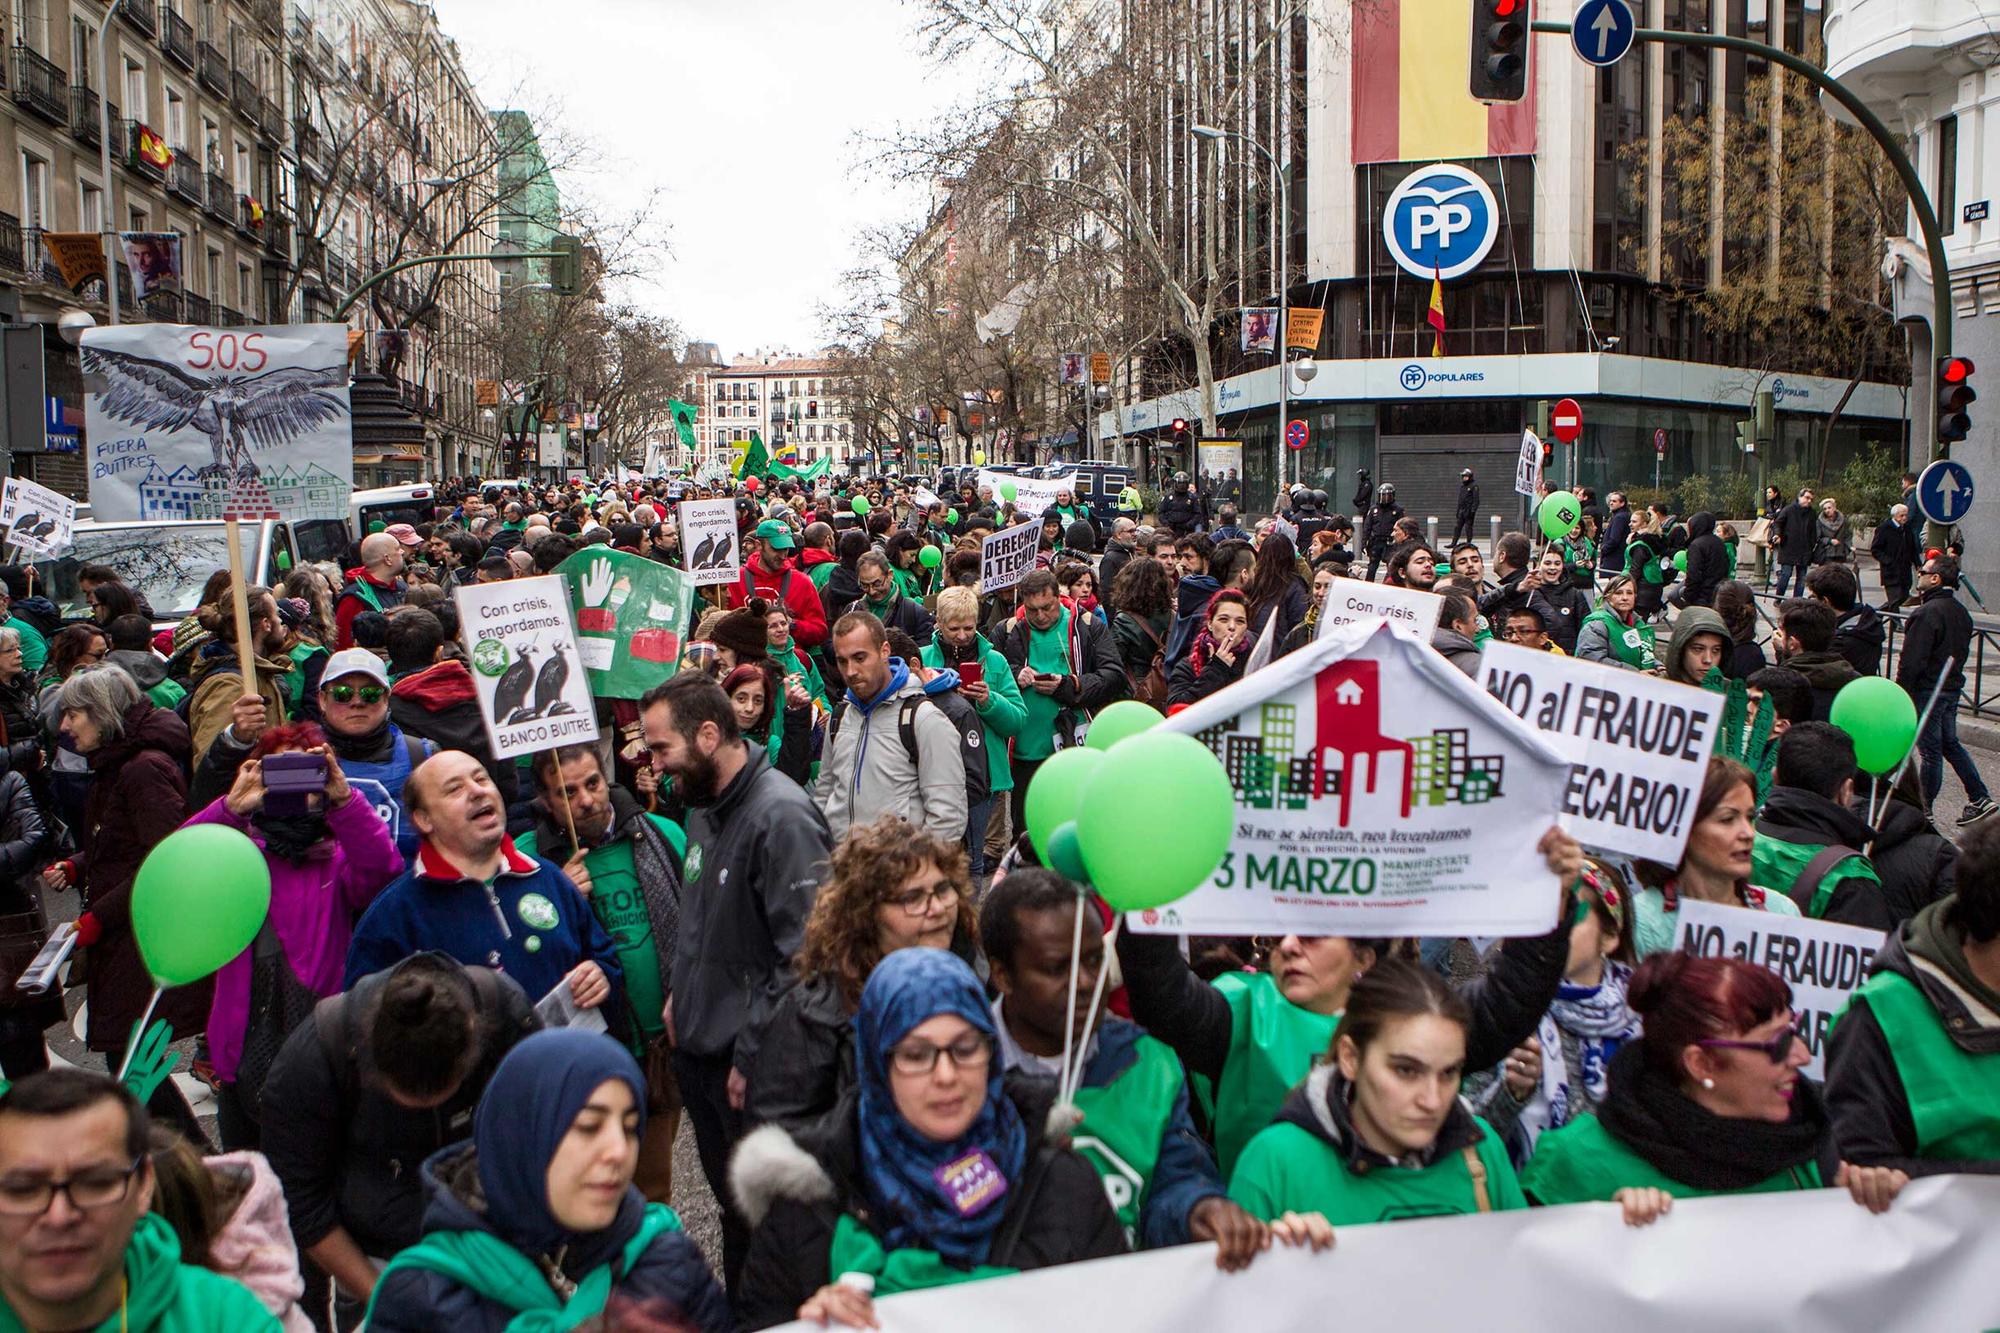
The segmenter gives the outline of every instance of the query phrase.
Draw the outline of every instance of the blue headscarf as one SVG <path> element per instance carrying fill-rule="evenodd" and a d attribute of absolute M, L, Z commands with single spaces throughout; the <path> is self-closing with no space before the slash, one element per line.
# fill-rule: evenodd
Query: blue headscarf
<path fill-rule="evenodd" d="M 627 1083 L 639 1111 L 642 1132 L 645 1112 L 645 1084 L 639 1067 L 624 1047 L 604 1034 L 565 1029 L 537 1032 L 516 1044 L 500 1062 L 478 1104 L 474 1127 L 478 1172 L 486 1200 L 488 1224 L 503 1240 L 529 1254 L 547 1254 L 570 1239 L 570 1234 L 549 1212 L 546 1172 L 555 1152 L 595 1089 L 613 1078 Z"/>
<path fill-rule="evenodd" d="M 985 1151 L 1012 1188 L 1020 1185 L 1026 1153 L 1026 1134 L 1017 1109 L 1002 1089 L 1003 1063 L 996 1051 L 988 1066 L 985 1101 L 965 1135 L 951 1142 L 933 1142 L 909 1125 L 897 1110 L 889 1083 L 891 1051 L 909 1032 L 934 1016 L 955 1015 L 997 1043 L 995 1026 L 981 986 L 968 964 L 949 950 L 914 948 L 894 951 L 877 965 L 865 985 L 855 1019 L 862 1174 L 868 1196 L 891 1221 L 886 1235 L 892 1248 L 926 1248 L 965 1268 L 985 1261 L 1006 1207 L 999 1201 L 968 1217 L 961 1216 L 933 1175 L 936 1170 L 977 1150 Z"/>

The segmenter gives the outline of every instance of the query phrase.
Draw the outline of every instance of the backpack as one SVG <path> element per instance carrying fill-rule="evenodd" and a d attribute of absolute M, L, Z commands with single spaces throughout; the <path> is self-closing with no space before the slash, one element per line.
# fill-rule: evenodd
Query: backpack
<path fill-rule="evenodd" d="M 1141 617 L 1131 616 L 1156 647 L 1149 668 L 1143 678 L 1134 682 L 1133 698 L 1163 712 L 1167 706 L 1169 687 L 1165 666 L 1166 650 L 1164 641 L 1153 632 L 1149 623 Z"/>
<path fill-rule="evenodd" d="M 960 735 L 962 761 L 965 769 L 968 806 L 976 805 L 991 795 L 990 774 L 985 748 L 984 728 L 976 713 L 967 707 L 968 721 L 962 722 L 934 698 L 925 693 L 901 700 L 898 716 L 898 733 L 902 746 L 913 767 L 919 766 L 919 749 L 914 719 L 919 708 L 927 703 L 937 708 L 953 725 Z M 842 720 L 850 707 L 844 697 L 829 721 L 825 749 L 830 753 Z"/>

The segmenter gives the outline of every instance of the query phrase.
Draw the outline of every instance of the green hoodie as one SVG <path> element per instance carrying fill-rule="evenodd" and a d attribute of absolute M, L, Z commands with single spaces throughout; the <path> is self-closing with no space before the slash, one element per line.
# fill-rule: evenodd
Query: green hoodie
<path fill-rule="evenodd" d="M 139 1219 L 125 1252 L 126 1298 L 122 1307 L 96 1326 L 92 1333 L 252 1333 L 262 1330 L 279 1330 L 282 1326 L 244 1285 L 228 1277 L 181 1262 L 180 1242 L 172 1228 L 160 1215 L 148 1212 Z M 0 1301 L 0 1333 L 27 1333 L 26 1325 L 4 1301 Z"/>
<path fill-rule="evenodd" d="M 1005 658 L 980 635 L 976 635 L 973 642 L 983 667 L 983 678 L 988 688 L 987 703 L 977 709 L 984 730 L 989 769 L 990 791 L 996 795 L 1013 790 L 1007 742 L 1020 733 L 1028 715 L 1021 691 Z M 958 666 L 958 660 L 972 660 L 964 655 L 955 655 L 956 660 L 946 663 L 942 642 L 936 639 L 919 651 L 922 665 L 935 670 Z"/>

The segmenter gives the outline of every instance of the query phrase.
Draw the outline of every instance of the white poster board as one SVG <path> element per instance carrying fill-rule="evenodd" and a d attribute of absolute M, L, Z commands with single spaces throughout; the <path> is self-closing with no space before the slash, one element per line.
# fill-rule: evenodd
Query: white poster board
<path fill-rule="evenodd" d="M 1413 642 L 1429 645 L 1441 615 L 1443 600 L 1440 595 L 1419 589 L 1389 586 L 1356 578 L 1335 577 L 1320 610 L 1316 638 L 1324 638 L 1340 627 L 1377 619 L 1387 620 L 1392 631 Z"/>
<path fill-rule="evenodd" d="M 1199 471 L 1205 477 L 1225 478 L 1232 469 L 1240 474 L 1243 466 L 1243 446 L 1241 441 L 1228 440 L 1204 441 L 1197 442 L 1197 452 Z"/>
<path fill-rule="evenodd" d="M 1506 708 L 1545 735 L 1571 762 L 1571 774 L 1564 793 L 1564 827 L 1585 844 L 1673 865 L 1681 859 L 1726 702 L 1721 695 L 1636 672 L 1494 641 L 1485 645 L 1478 680 Z"/>
<path fill-rule="evenodd" d="M 0 491 L 0 530 L 7 545 L 32 554 L 50 554 L 66 549 L 71 540 L 76 504 L 72 498 L 23 477 L 8 477 Z"/>
<path fill-rule="evenodd" d="M 1887 939 L 1883 933 L 1848 925 L 1682 898 L 1678 915 L 1676 948 L 1698 956 L 1734 958 L 1766 967 L 1790 985 L 1797 1029 L 1813 1059 L 1802 1070 L 1808 1077 L 1824 1080 L 1825 1040 L 1834 1017 L 1845 1007 L 1853 991 L 1866 979 L 1874 956 Z"/>
<path fill-rule="evenodd" d="M 559 573 L 536 577 L 462 586 L 456 592 L 462 638 L 495 758 L 505 759 L 563 745 L 594 742 L 599 734 L 587 674 L 579 662 L 566 581 Z"/>
<path fill-rule="evenodd" d="M 1555 926 L 1561 893 L 1536 846 L 1543 831 L 1556 824 L 1567 765 L 1558 752 L 1449 663 L 1375 619 L 1345 626 L 1166 720 L 1165 729 L 1195 735 L 1220 758 L 1236 794 L 1237 819 L 1229 850 L 1209 883 L 1171 905 L 1128 918 L 1134 930 L 1227 935 L 1518 936 L 1544 934 Z"/>
<path fill-rule="evenodd" d="M 685 569 L 697 587 L 732 584 L 738 581 L 741 571 L 741 551 L 734 499 L 726 498 L 685 501 L 678 506 L 680 538 Z"/>
<path fill-rule="evenodd" d="M 1014 490 L 1013 504 L 1018 518 L 1039 517 L 1043 510 L 1054 504 L 1058 493 L 1064 490 L 1075 491 L 1078 477 L 1072 472 L 1055 477 L 1033 478 L 979 469 L 976 486 L 990 488 L 997 504 L 1009 503 L 1002 487 L 1011 485 Z"/>
<path fill-rule="evenodd" d="M 1514 489 L 1517 494 L 1532 499 L 1537 495 L 1541 478 L 1541 442 L 1532 430 L 1524 429 L 1521 444 Z"/>
<path fill-rule="evenodd" d="M 1040 525 L 1032 522 L 1014 526 L 985 537 L 981 544 L 981 594 L 984 595 L 1015 586 L 1035 567 Z"/>
<path fill-rule="evenodd" d="M 85 382 L 89 496 L 95 521 L 346 518 L 354 480 L 346 327 L 324 324 L 221 329 L 165 324 L 129 324 L 85 330 L 79 353 Z"/>

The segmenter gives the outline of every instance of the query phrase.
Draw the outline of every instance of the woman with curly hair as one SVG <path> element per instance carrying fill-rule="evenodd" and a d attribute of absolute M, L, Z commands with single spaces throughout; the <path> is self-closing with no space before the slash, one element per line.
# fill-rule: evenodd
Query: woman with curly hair
<path fill-rule="evenodd" d="M 738 1059 L 749 1075 L 743 1111 L 749 1122 L 797 1126 L 813 1121 L 833 1107 L 854 1076 L 852 1019 L 871 971 L 890 953 L 912 947 L 950 949 L 971 963 L 976 961 L 977 920 L 964 846 L 939 840 L 894 815 L 853 827 L 832 852 L 831 877 L 818 893 L 795 964 L 799 979 L 778 1002 L 748 1055 Z"/>

